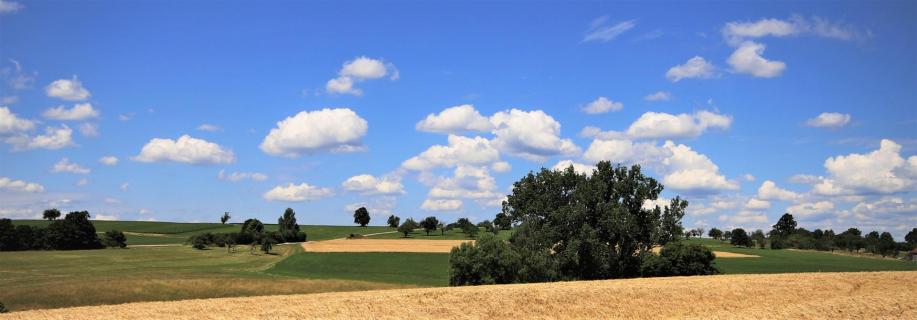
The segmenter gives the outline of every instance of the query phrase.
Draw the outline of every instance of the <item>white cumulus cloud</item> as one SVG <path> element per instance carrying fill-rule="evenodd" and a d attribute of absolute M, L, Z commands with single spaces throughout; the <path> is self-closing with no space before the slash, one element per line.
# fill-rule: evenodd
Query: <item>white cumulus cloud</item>
<path fill-rule="evenodd" d="M 814 185 L 813 190 L 816 194 L 827 195 L 886 194 L 907 191 L 913 191 L 917 181 L 917 156 L 911 156 L 905 159 L 900 155 L 902 146 L 891 140 L 883 139 L 880 143 L 880 149 L 864 154 L 855 153 L 828 158 L 824 164 L 829 177 L 821 179 L 820 183 Z"/>
<path fill-rule="evenodd" d="M 11 133 L 24 131 L 28 131 L 34 129 L 34 122 L 32 121 L 20 118 L 15 114 L 6 106 L 0 106 L 0 134 L 7 133 Z"/>
<path fill-rule="evenodd" d="M 708 129 L 728 129 L 732 123 L 732 117 L 704 110 L 689 114 L 682 114 L 674 115 L 666 113 L 656 112 L 646 112 L 630 125 L 626 132 L 628 136 L 633 138 L 654 139 L 695 138 L 699 136 Z"/>
<path fill-rule="evenodd" d="M 810 119 L 806 121 L 806 125 L 813 127 L 836 128 L 842 127 L 848 124 L 851 119 L 851 115 L 847 114 L 838 113 L 832 112 L 825 112 L 820 114 L 816 117 Z"/>
<path fill-rule="evenodd" d="M 87 99 L 91 96 L 90 92 L 84 88 L 82 84 L 76 76 L 71 79 L 60 79 L 54 81 L 45 87 L 45 91 L 48 96 L 70 101 L 79 101 Z"/>
<path fill-rule="evenodd" d="M 588 114 L 597 114 L 606 113 L 610 111 L 619 111 L 624 108 L 622 102 L 616 102 L 611 100 L 606 97 L 598 97 L 597 99 L 591 102 L 582 108 L 583 111 Z"/>
<path fill-rule="evenodd" d="M 363 174 L 351 177 L 342 183 L 342 187 L 347 191 L 356 192 L 366 195 L 387 195 L 402 194 L 405 192 L 403 186 L 398 178 L 394 176 L 388 177 L 382 177 L 378 178 L 368 174 Z"/>
<path fill-rule="evenodd" d="M 668 101 L 671 100 L 672 96 L 670 92 L 664 91 L 658 91 L 645 96 L 644 99 L 645 101 L 654 102 Z"/>
<path fill-rule="evenodd" d="M 489 119 L 495 128 L 493 132 L 495 136 L 491 143 L 500 151 L 535 161 L 543 161 L 546 157 L 558 155 L 577 155 L 582 151 L 569 139 L 564 139 L 560 137 L 561 124 L 552 117 L 541 110 L 527 111 L 513 109 L 496 113 Z"/>
<path fill-rule="evenodd" d="M 271 130 L 260 145 L 260 149 L 268 154 L 277 156 L 296 157 L 302 155 L 309 155 L 325 151 L 336 152 L 350 152 L 361 151 L 365 149 L 361 141 L 368 129 L 368 122 L 348 108 L 342 108 L 332 109 L 326 108 L 321 110 L 309 111 L 302 111 L 277 123 L 277 127 Z"/>
<path fill-rule="evenodd" d="M 775 182 L 769 180 L 765 180 L 757 190 L 757 197 L 761 199 L 767 200 L 771 200 L 794 201 L 799 200 L 801 196 L 794 192 L 784 189 L 778 187 Z"/>
<path fill-rule="evenodd" d="M 479 132 L 488 132 L 493 128 L 488 118 L 482 116 L 472 105 L 466 104 L 448 108 L 442 111 L 438 114 L 430 114 L 423 120 L 416 124 L 416 129 L 422 131 L 444 133 Z"/>
<path fill-rule="evenodd" d="M 591 175 L 596 166 L 576 162 L 572 160 L 562 160 L 553 165 L 552 170 L 558 171 L 565 170 L 572 166 L 575 172 L 583 174 Z"/>
<path fill-rule="evenodd" d="M 217 176 L 219 180 L 235 182 L 243 180 L 263 181 L 268 178 L 266 174 L 255 172 L 234 172 L 226 173 L 225 170 L 220 170 Z"/>
<path fill-rule="evenodd" d="M 728 59 L 727 63 L 732 66 L 733 71 L 739 73 L 749 74 L 756 77 L 769 78 L 780 76 L 786 68 L 785 62 L 768 60 L 762 56 L 765 50 L 765 45 L 750 41 L 741 43 Z"/>
<path fill-rule="evenodd" d="M 65 125 L 61 125 L 61 127 L 47 127 L 44 135 L 31 136 L 23 134 L 7 137 L 4 141 L 12 146 L 12 151 L 18 151 L 34 149 L 42 149 L 55 150 L 74 145 L 72 138 L 72 129 Z"/>
<path fill-rule="evenodd" d="M 65 157 L 51 167 L 51 172 L 56 173 L 63 173 L 86 174 L 90 174 L 91 170 L 80 165 L 72 162 L 67 158 Z"/>
<path fill-rule="evenodd" d="M 367 80 L 378 79 L 389 75 L 389 80 L 397 80 L 400 74 L 393 64 L 387 63 L 380 59 L 375 59 L 362 56 L 349 61 L 345 62 L 338 73 L 338 77 L 329 80 L 326 84 L 326 90 L 330 93 L 341 94 L 362 95 L 363 90 L 353 87 L 355 83 Z"/>
<path fill-rule="evenodd" d="M 152 139 L 142 148 L 141 153 L 131 159 L 141 162 L 163 162 L 168 161 L 193 164 L 225 164 L 235 162 L 235 157 L 233 151 L 229 149 L 208 141 L 191 137 L 187 135 L 183 135 L 176 140 L 159 138 Z"/>
<path fill-rule="evenodd" d="M 455 135 L 448 135 L 448 146 L 436 145 L 432 146 L 418 155 L 408 159 L 402 163 L 402 167 L 407 169 L 420 171 L 427 170 L 434 168 L 450 168 L 461 164 L 468 165 L 485 165 L 498 162 L 500 158 L 499 151 L 493 146 L 489 140 L 481 137 L 476 137 L 472 138 Z"/>
<path fill-rule="evenodd" d="M 99 112 L 89 103 L 81 103 L 79 104 L 75 104 L 72 108 L 68 109 L 63 106 L 47 109 L 42 114 L 45 118 L 54 120 L 65 121 L 76 121 L 89 119 L 99 117 Z"/>
<path fill-rule="evenodd" d="M 19 192 L 43 192 L 44 188 L 41 184 L 28 182 L 21 180 L 14 180 L 10 178 L 4 177 L 0 177 L 0 190 L 3 190 Z"/>
<path fill-rule="evenodd" d="M 324 188 L 310 185 L 306 183 L 297 184 L 289 183 L 286 185 L 277 186 L 263 194 L 263 198 L 269 201 L 274 201 L 297 202 L 316 200 L 329 197 L 334 195 L 334 191 L 329 188 Z"/>
<path fill-rule="evenodd" d="M 453 199 L 426 199 L 421 205 L 422 209 L 430 211 L 455 211 L 461 209 L 463 203 L 461 200 Z"/>
<path fill-rule="evenodd" d="M 708 62 L 703 58 L 699 56 L 696 56 L 691 58 L 683 64 L 671 67 L 666 73 L 666 78 L 672 82 L 679 82 L 680 80 L 693 78 L 702 79 L 709 79 L 717 76 L 716 67 L 712 64 Z"/>

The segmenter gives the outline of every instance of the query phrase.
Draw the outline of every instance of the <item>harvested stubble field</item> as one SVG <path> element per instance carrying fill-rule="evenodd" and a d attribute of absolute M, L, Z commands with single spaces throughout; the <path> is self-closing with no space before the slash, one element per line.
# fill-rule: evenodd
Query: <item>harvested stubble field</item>
<path fill-rule="evenodd" d="M 470 242 L 472 240 L 437 240 L 403 239 L 362 239 L 338 239 L 322 241 L 312 241 L 301 244 L 306 252 L 405 252 L 428 253 L 449 253 L 453 247 L 458 247 L 461 243 Z"/>
<path fill-rule="evenodd" d="M 17 312 L 0 317 L 4 319 L 230 319 L 250 318 L 281 319 L 319 318 L 332 319 L 355 318 L 396 319 L 407 317 L 415 318 L 585 318 L 594 319 L 617 318 L 693 318 L 716 319 L 752 318 L 761 319 L 786 318 L 826 318 L 835 319 L 890 318 L 917 319 L 916 271 L 899 272 L 774 274 L 768 275 L 731 275 L 568 282 L 555 283 L 392 290 L 317 294 L 136 303 L 117 305 Z M 423 306 L 423 312 L 413 312 L 418 306 Z"/>

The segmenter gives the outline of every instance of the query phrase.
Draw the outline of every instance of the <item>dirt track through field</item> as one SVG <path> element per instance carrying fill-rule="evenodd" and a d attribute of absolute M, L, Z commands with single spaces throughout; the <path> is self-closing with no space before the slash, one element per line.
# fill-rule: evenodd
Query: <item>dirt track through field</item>
<path fill-rule="evenodd" d="M 409 239 L 364 239 L 338 239 L 322 241 L 305 242 L 303 245 L 304 250 L 308 252 L 408 252 L 431 253 L 449 253 L 452 248 L 471 240 L 431 240 Z"/>
<path fill-rule="evenodd" d="M 465 319 L 539 318 L 574 319 L 669 319 L 673 318 L 718 319 L 782 319 L 786 318 L 851 319 L 917 319 L 917 271 L 899 272 L 847 273 L 815 273 L 679 277 L 466 287 L 410 289 L 317 294 L 136 303 L 120 305 L 29 311 L 0 315 L 0 319 L 299 319 L 305 318 L 344 319 L 458 318 Z"/>

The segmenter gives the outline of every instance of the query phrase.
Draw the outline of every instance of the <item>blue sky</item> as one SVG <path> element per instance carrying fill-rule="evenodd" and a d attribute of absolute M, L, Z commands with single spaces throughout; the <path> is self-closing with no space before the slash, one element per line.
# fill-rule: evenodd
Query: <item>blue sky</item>
<path fill-rule="evenodd" d="M 917 5 L 912 2 L 700 3 L 442 3 L 434 5 L 411 2 L 59 2 L 2 0 L 0 8 L 0 200 L 0 217 L 29 218 L 52 206 L 65 210 L 88 209 L 99 219 L 182 221 L 214 221 L 226 210 L 238 221 L 252 216 L 271 222 L 288 206 L 296 209 L 301 224 L 350 224 L 354 208 L 366 204 L 378 225 L 388 216 L 492 219 L 512 183 L 526 172 L 567 162 L 585 171 L 598 160 L 640 165 L 666 185 L 665 199 L 679 194 L 691 202 L 685 226 L 769 228 L 783 212 L 793 212 L 805 227 L 891 230 L 898 238 L 917 224 L 917 58 Z"/>

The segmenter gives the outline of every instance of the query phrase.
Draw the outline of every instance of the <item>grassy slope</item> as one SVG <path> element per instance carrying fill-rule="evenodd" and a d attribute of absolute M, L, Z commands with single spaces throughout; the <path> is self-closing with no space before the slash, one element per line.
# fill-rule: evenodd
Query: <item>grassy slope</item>
<path fill-rule="evenodd" d="M 708 239 L 690 239 L 691 242 L 703 244 L 716 251 L 721 251 L 755 255 L 761 256 L 757 258 L 724 258 L 716 260 L 716 265 L 723 273 L 732 274 L 815 272 L 884 271 L 917 270 L 917 264 L 887 259 L 881 259 L 838 255 L 825 252 L 790 250 L 777 250 L 734 247 L 725 242 Z"/>
<path fill-rule="evenodd" d="M 223 248 L 199 251 L 186 247 L 141 247 L 126 249 L 107 249 L 99 250 L 0 252 L 0 300 L 10 309 L 19 310 L 133 302 L 201 298 L 380 289 L 406 286 L 361 281 L 305 279 L 263 273 L 279 261 L 301 250 L 297 245 L 275 246 L 277 255 L 250 254 L 247 247 L 240 247 L 231 255 Z"/>

